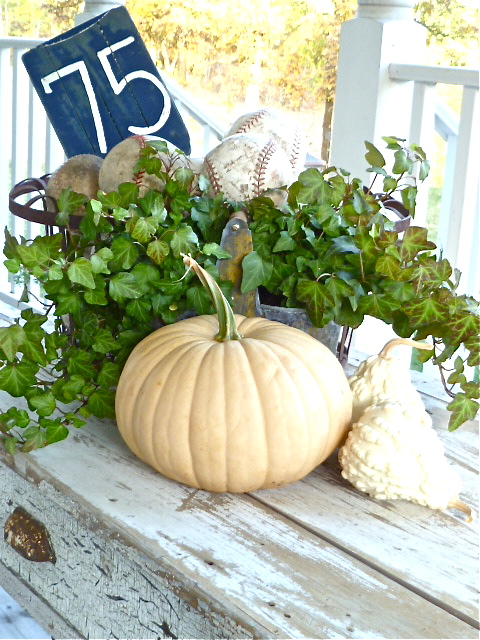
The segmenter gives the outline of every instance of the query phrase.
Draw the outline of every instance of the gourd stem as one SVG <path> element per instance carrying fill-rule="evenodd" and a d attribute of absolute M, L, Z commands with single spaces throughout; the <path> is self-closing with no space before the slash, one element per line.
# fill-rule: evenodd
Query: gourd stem
<path fill-rule="evenodd" d="M 209 273 L 204 270 L 191 256 L 181 254 L 185 265 L 192 269 L 198 277 L 209 294 L 215 308 L 218 320 L 219 330 L 214 339 L 221 342 L 229 340 L 239 340 L 243 337 L 238 331 L 233 310 L 216 282 Z"/>
<path fill-rule="evenodd" d="M 409 346 L 413 348 L 420 349 L 427 349 L 431 350 L 433 348 L 430 344 L 404 338 L 396 338 L 389 341 L 383 348 L 379 354 L 379 357 L 386 358 L 386 359 L 390 358 L 390 353 L 395 347 L 400 345 Z"/>
<path fill-rule="evenodd" d="M 466 514 L 467 515 L 466 522 L 472 522 L 473 518 L 473 514 L 471 509 L 469 506 L 462 502 L 456 499 L 453 500 L 448 503 L 448 508 L 453 508 L 458 510 Z"/>

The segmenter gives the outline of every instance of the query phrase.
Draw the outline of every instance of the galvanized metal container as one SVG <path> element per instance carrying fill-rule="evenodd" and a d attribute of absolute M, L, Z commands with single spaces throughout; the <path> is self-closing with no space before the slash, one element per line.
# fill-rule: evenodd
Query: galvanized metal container
<path fill-rule="evenodd" d="M 337 324 L 333 322 L 328 323 L 325 327 L 319 328 L 314 326 L 310 320 L 305 310 L 300 308 L 290 308 L 274 306 L 261 303 L 259 306 L 260 315 L 270 320 L 277 321 L 289 326 L 297 328 L 307 333 L 322 343 L 336 356 L 338 352 L 338 346 L 342 328 Z"/>

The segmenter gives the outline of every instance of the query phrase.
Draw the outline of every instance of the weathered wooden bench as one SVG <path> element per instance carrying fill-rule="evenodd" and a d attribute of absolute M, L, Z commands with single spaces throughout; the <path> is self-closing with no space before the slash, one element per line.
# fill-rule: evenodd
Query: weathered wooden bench
<path fill-rule="evenodd" d="M 468 525 L 459 511 L 437 512 L 410 503 L 373 501 L 342 480 L 335 455 L 300 482 L 280 489 L 243 495 L 221 495 L 190 489 L 164 478 L 133 457 L 122 442 L 113 423 L 93 421 L 63 442 L 31 454 L 0 455 L 0 521 L 2 525 L 18 506 L 45 526 L 56 561 L 35 562 L 23 557 L 2 539 L 0 576 L 1 584 L 55 637 L 130 638 L 478 638 L 478 519 Z M 478 511 L 478 425 L 471 422 L 453 434 L 446 431 L 446 406 L 422 388 L 425 404 L 434 419 L 449 458 L 463 479 L 462 499 Z"/>

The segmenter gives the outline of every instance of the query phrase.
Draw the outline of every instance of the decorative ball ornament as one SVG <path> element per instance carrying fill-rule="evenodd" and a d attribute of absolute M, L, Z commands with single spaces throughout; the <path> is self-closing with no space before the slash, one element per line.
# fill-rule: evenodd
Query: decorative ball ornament
<path fill-rule="evenodd" d="M 151 189 L 162 191 L 166 184 L 159 176 L 147 173 L 144 169 L 138 169 L 137 164 L 141 157 L 141 152 L 149 142 L 158 141 L 165 143 L 167 147 L 168 152 L 158 151 L 156 155 L 162 163 L 162 170 L 174 179 L 177 170 L 181 168 L 192 168 L 189 158 L 171 143 L 165 139 L 154 136 L 135 135 L 124 139 L 110 150 L 103 161 L 99 176 L 100 189 L 105 192 L 117 191 L 120 183 L 131 182 L 139 187 L 140 198 Z"/>
<path fill-rule="evenodd" d="M 307 143 L 305 134 L 296 124 L 292 118 L 276 110 L 268 108 L 259 110 L 242 115 L 231 125 L 224 138 L 241 133 L 265 135 L 272 139 L 285 151 L 292 166 L 294 174 L 293 178 L 296 179 L 298 175 L 304 168 L 307 148 Z"/>
<path fill-rule="evenodd" d="M 264 318 L 235 315 L 214 279 L 187 255 L 184 260 L 197 274 L 214 301 L 217 314 L 193 317 L 162 327 L 137 344 L 130 355 L 121 374 L 116 393 L 116 419 L 121 436 L 135 455 L 164 475 L 180 483 L 214 492 L 245 492 L 263 488 L 275 488 L 301 479 L 328 457 L 345 438 L 351 420 L 352 398 L 346 375 L 337 359 L 324 345 L 300 330 Z"/>
<path fill-rule="evenodd" d="M 203 170 L 210 183 L 211 190 L 213 194 L 223 193 L 226 198 L 236 201 L 245 201 L 261 195 L 266 191 L 288 185 L 293 182 L 293 170 L 285 151 L 272 139 L 264 135 L 242 133 L 230 136 L 222 141 L 205 156 Z"/>
<path fill-rule="evenodd" d="M 101 157 L 90 154 L 80 154 L 69 159 L 56 170 L 50 177 L 45 190 L 46 195 L 55 200 L 57 200 L 63 190 L 69 188 L 73 191 L 84 195 L 89 199 L 96 198 L 99 190 L 99 173 L 103 161 Z M 47 208 L 53 211 L 55 208 L 52 202 L 47 199 Z M 76 211 L 76 215 L 84 215 L 85 211 L 83 206 Z"/>

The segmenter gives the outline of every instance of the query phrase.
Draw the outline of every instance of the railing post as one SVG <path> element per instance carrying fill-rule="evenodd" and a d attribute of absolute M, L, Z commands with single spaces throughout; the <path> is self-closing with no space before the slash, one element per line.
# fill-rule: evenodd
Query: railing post
<path fill-rule="evenodd" d="M 353 175 L 367 179 L 364 158 L 366 140 L 383 147 L 381 136 L 396 136 L 409 139 L 410 121 L 413 92 L 413 82 L 391 81 L 387 68 L 391 62 L 414 62 L 419 65 L 424 61 L 425 39 L 425 29 L 414 21 L 413 14 L 414 0 L 358 0 L 357 17 L 342 24 L 341 30 L 331 148 L 330 163 L 350 171 Z"/>
<path fill-rule="evenodd" d="M 83 12 L 77 14 L 75 21 L 75 25 L 78 25 L 106 11 L 118 6 L 125 6 L 126 0 L 114 1 L 116 0 L 85 0 Z"/>

